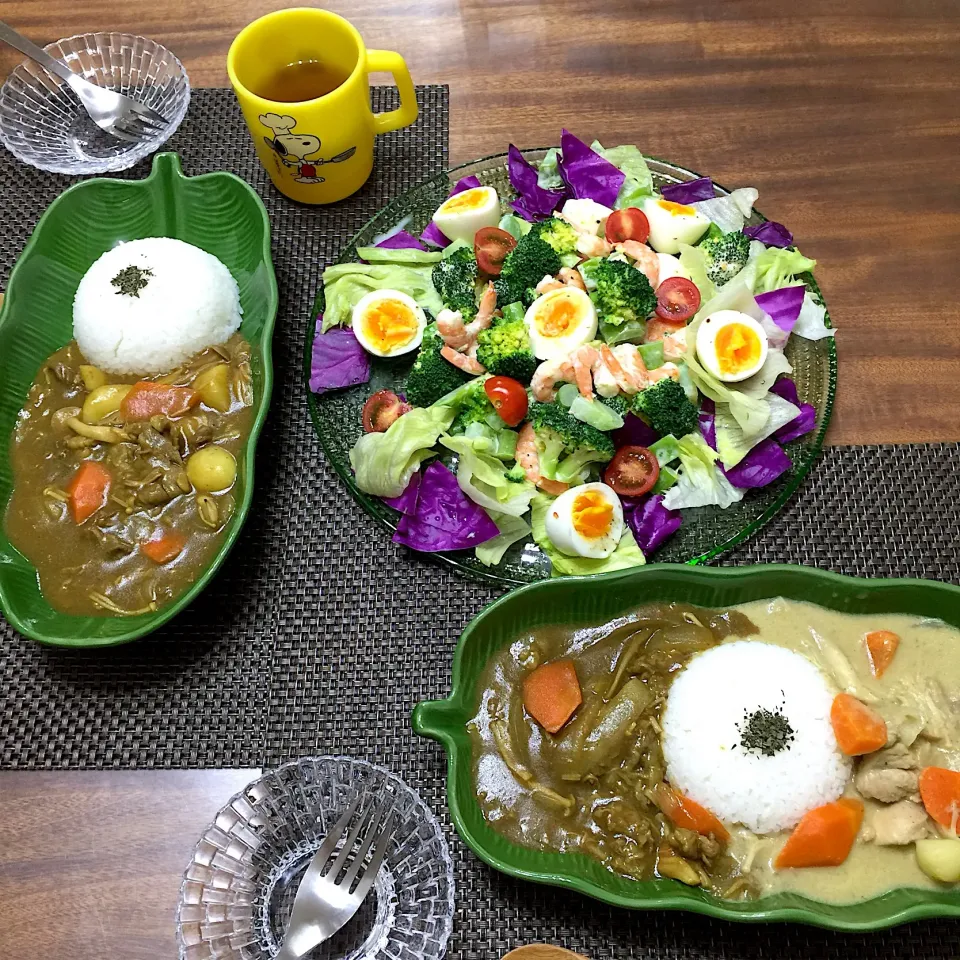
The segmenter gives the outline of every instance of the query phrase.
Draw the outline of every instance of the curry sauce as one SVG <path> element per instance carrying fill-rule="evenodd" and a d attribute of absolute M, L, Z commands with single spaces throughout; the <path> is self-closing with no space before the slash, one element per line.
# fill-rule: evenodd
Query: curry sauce
<path fill-rule="evenodd" d="M 41 367 L 21 411 L 12 440 L 13 490 L 4 519 L 5 531 L 13 545 L 36 567 L 43 596 L 59 612 L 76 615 L 133 615 L 157 609 L 182 594 L 212 560 L 236 505 L 232 477 L 223 489 L 203 489 L 191 479 L 190 458 L 200 450 L 218 448 L 220 461 L 239 462 L 252 426 L 253 392 L 249 343 L 236 334 L 227 343 L 207 349 L 173 372 L 147 381 L 133 376 L 108 376 L 86 365 L 74 341 L 52 355 Z M 127 386 L 136 383 L 185 387 L 191 406 L 141 418 L 123 413 L 116 403 L 90 413 L 94 391 L 108 382 L 118 397 L 128 396 Z M 70 484 L 85 460 L 100 465 L 110 477 L 103 504 L 79 522 L 71 507 Z M 174 557 L 159 561 L 143 547 L 165 537 L 177 545 Z M 110 390 L 101 389 L 93 398 L 110 398 Z"/>

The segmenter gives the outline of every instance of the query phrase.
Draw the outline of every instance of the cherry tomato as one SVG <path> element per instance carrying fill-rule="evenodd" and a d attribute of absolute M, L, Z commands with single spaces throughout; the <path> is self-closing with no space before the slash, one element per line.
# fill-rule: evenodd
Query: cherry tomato
<path fill-rule="evenodd" d="M 656 289 L 657 300 L 656 315 L 666 320 L 686 321 L 695 315 L 701 304 L 701 298 L 699 290 L 693 282 L 683 277 L 674 276 L 663 281 Z"/>
<path fill-rule="evenodd" d="M 410 406 L 404 402 L 394 393 L 388 390 L 381 390 L 369 397 L 363 406 L 362 413 L 363 427 L 366 433 L 384 432 L 401 416 L 411 410 Z"/>
<path fill-rule="evenodd" d="M 604 480 L 618 495 L 632 497 L 642 496 L 651 490 L 659 477 L 660 469 L 656 455 L 644 446 L 626 446 L 619 449 L 604 471 Z"/>
<path fill-rule="evenodd" d="M 641 243 L 645 243 L 649 236 L 650 229 L 647 217 L 639 208 L 629 207 L 614 211 L 606 220 L 605 234 L 607 241 L 614 244 L 628 240 L 634 240 Z"/>
<path fill-rule="evenodd" d="M 528 408 L 528 399 L 526 391 L 522 384 L 513 378 L 502 376 L 493 376 L 486 380 L 484 384 L 485 393 L 500 417 L 509 427 L 515 427 L 525 418 Z"/>
<path fill-rule="evenodd" d="M 484 227 L 476 232 L 474 242 L 474 251 L 479 269 L 488 276 L 499 276 L 506 256 L 518 245 L 516 239 L 506 231 L 495 227 Z"/>

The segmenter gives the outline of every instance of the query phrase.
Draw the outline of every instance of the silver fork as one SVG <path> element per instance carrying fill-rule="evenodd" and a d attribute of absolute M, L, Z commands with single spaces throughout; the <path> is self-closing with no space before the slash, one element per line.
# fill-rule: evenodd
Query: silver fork
<path fill-rule="evenodd" d="M 339 841 L 343 838 L 360 802 L 358 796 L 331 830 L 314 856 L 300 883 L 283 943 L 273 960 L 297 960 L 320 943 L 328 939 L 352 918 L 368 893 L 377 875 L 393 832 L 394 813 L 390 809 L 390 797 L 376 809 L 372 806 L 358 818 L 334 863 L 330 863 Z M 339 883 L 337 877 L 346 864 L 352 851 L 355 855 Z M 369 863 L 363 863 L 373 843 L 376 847 Z M 365 834 L 360 847 L 355 850 L 361 831 Z M 358 879 L 357 887 L 351 892 L 350 887 Z"/>
<path fill-rule="evenodd" d="M 162 114 L 132 98 L 92 83 L 75 73 L 65 64 L 51 55 L 5 23 L 0 20 L 0 40 L 4 41 L 37 62 L 48 71 L 66 82 L 78 97 L 89 116 L 100 128 L 119 139 L 130 142 L 141 142 L 162 129 L 170 122 Z"/>

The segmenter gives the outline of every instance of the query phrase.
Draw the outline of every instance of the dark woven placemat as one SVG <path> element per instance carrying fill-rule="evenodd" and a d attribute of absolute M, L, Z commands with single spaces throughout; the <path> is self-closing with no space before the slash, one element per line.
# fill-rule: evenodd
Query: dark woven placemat
<path fill-rule="evenodd" d="M 399 549 L 359 510 L 325 462 L 307 414 L 301 367 L 305 326 L 321 267 L 382 203 L 446 164 L 447 100 L 443 87 L 418 88 L 422 112 L 417 126 L 380 139 L 375 173 L 361 194 L 331 208 L 299 208 L 277 197 L 257 163 L 230 91 L 197 90 L 187 122 L 172 142 L 188 174 L 229 168 L 255 185 L 270 211 L 281 304 L 275 339 L 276 390 L 258 456 L 254 509 L 230 561 L 202 598 L 163 631 L 126 647 L 86 654 L 40 648 L 0 624 L 0 768 L 260 767 L 309 753 L 347 753 L 381 762 L 417 787 L 446 826 L 457 869 L 458 911 L 449 955 L 464 960 L 491 960 L 520 943 L 540 940 L 563 943 L 592 957 L 730 958 L 787 957 L 945 958 L 960 956 L 958 925 L 937 922 L 870 937 L 842 937 L 798 927 L 738 927 L 688 915 L 633 914 L 565 893 L 501 877 L 477 861 L 453 833 L 444 807 L 444 762 L 439 746 L 412 735 L 409 712 L 418 700 L 446 695 L 454 643 L 466 622 L 499 593 Z M 958 527 L 959 446 L 829 448 L 790 506 L 759 535 L 723 562 L 797 561 L 853 574 L 957 579 L 960 547 L 951 535 Z M 24 169 L 1 155 L 0 198 L 19 212 L 0 239 L 0 269 L 5 277 L 40 213 L 67 181 Z M 373 93 L 379 109 L 390 106 L 391 90 Z M 891 478 L 902 484 L 893 496 Z"/>

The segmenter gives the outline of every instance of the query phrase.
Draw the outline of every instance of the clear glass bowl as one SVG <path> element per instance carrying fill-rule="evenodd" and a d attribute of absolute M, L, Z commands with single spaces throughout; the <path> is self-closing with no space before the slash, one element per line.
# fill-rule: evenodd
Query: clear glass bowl
<path fill-rule="evenodd" d="M 315 757 L 296 760 L 269 772 L 232 798 L 205 830 L 183 877 L 177 913 L 177 935 L 180 960 L 267 960 L 276 954 L 285 933 L 300 879 L 327 832 L 357 795 L 364 797 L 360 808 L 391 795 L 397 828 L 373 887 L 357 914 L 340 932 L 305 956 L 307 960 L 438 960 L 443 956 L 452 926 L 454 881 L 451 858 L 439 824 L 416 792 L 388 770 L 368 762 L 344 757 Z"/>
<path fill-rule="evenodd" d="M 17 159 L 46 171 L 76 175 L 125 170 L 158 149 L 176 131 L 185 116 L 190 98 L 190 86 L 187 74 L 177 57 L 163 46 L 151 40 L 129 34 L 115 33 L 96 33 L 73 36 L 45 46 L 47 52 L 66 63 L 73 72 L 98 85 L 130 96 L 161 112 L 170 122 L 166 127 L 139 143 L 127 143 L 97 128 L 67 84 L 30 59 L 15 68 L 0 89 L 0 140 Z"/>

